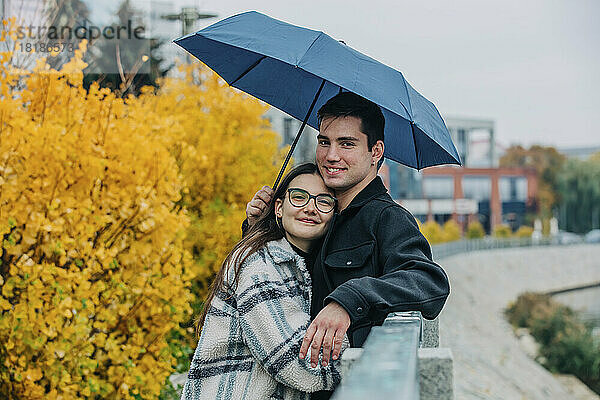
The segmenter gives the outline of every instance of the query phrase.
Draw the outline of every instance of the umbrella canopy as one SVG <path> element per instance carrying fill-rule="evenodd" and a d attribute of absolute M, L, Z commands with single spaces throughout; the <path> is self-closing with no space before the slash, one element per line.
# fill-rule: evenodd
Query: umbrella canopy
<path fill-rule="evenodd" d="M 401 73 L 361 53 L 321 32 L 285 23 L 257 12 L 251 11 L 227 18 L 197 32 L 175 40 L 177 44 L 207 65 L 232 86 L 254 96 L 317 129 L 318 125 L 316 111 L 330 98 L 342 91 L 351 91 L 379 105 L 385 118 L 385 157 L 417 169 L 440 164 L 460 164 L 460 160 L 444 122 L 435 106 L 410 86 Z"/>

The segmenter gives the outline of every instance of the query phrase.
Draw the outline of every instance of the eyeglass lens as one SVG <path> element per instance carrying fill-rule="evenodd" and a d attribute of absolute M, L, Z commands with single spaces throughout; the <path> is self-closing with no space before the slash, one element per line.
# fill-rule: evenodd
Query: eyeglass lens
<path fill-rule="evenodd" d="M 316 208 L 320 211 L 326 213 L 330 212 L 335 206 L 335 200 L 332 196 L 325 194 L 320 194 L 315 196 L 311 195 L 306 191 L 302 189 L 290 189 L 289 192 L 290 203 L 297 207 L 304 207 L 314 196 L 315 200 Z"/>

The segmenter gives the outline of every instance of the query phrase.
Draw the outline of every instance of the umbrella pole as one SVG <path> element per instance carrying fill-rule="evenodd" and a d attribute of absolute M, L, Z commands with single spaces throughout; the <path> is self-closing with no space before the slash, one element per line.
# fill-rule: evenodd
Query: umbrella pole
<path fill-rule="evenodd" d="M 323 80 L 312 102 L 301 126 L 287 154 L 286 158 L 273 186 L 273 190 L 276 190 L 284 171 L 285 170 L 293 152 L 305 127 L 314 107 L 319 96 L 325 84 L 325 80 Z"/>

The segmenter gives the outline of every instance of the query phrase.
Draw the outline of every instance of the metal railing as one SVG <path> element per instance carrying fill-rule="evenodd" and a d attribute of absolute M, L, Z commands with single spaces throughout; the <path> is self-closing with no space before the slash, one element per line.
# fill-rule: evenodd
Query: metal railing
<path fill-rule="evenodd" d="M 497 238 L 487 237 L 480 239 L 460 240 L 456 241 L 432 245 L 432 251 L 434 259 L 438 259 L 458 254 L 475 251 L 519 247 L 544 246 L 566 244 L 561 242 L 555 238 L 550 237 L 534 238 L 530 237 L 524 238 Z"/>
<path fill-rule="evenodd" d="M 389 314 L 382 326 L 373 327 L 365 343 L 363 352 L 359 360 L 355 362 L 349 372 L 333 395 L 332 400 L 362 400 L 419 399 L 420 388 L 419 384 L 418 351 L 422 338 L 423 323 L 420 312 L 403 312 Z"/>

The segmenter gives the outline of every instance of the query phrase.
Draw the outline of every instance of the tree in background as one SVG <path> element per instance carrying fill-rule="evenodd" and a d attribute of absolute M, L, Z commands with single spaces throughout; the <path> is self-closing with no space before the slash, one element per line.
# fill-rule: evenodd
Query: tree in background
<path fill-rule="evenodd" d="M 517 144 L 517 146 L 511 146 L 501 158 L 500 163 L 500 167 L 519 167 L 532 168 L 537 171 L 539 182 L 537 198 L 539 206 L 539 213 L 542 218 L 547 219 L 552 217 L 553 210 L 557 203 L 558 181 L 558 175 L 565 161 L 565 156 L 561 154 L 553 147 L 548 147 L 533 145 L 528 150 Z"/>
<path fill-rule="evenodd" d="M 160 65 L 163 60 L 158 54 L 158 49 L 164 42 L 155 38 L 110 40 L 102 37 L 90 44 L 86 61 L 90 64 L 85 71 L 84 85 L 88 87 L 92 82 L 97 82 L 100 86 L 109 88 L 121 96 L 132 94 L 138 95 L 144 86 L 158 86 L 157 79 L 164 77 L 171 67 L 161 68 Z M 123 0 L 115 14 L 115 20 L 112 25 L 115 30 L 120 26 L 127 26 L 130 21 L 136 27 L 146 27 L 139 11 L 134 8 L 129 0 Z M 144 35 L 148 35 L 147 30 Z"/>
<path fill-rule="evenodd" d="M 558 191 L 560 196 L 559 221 L 561 228 L 568 231 L 579 233 L 585 233 L 594 228 L 600 228 L 600 152 L 588 160 L 584 161 L 573 159 L 568 160 L 560 172 L 558 178 Z"/>
<path fill-rule="evenodd" d="M 75 30 L 79 27 L 89 28 L 92 24 L 105 29 L 105 24 L 95 21 L 86 1 L 78 0 L 58 0 L 51 1 L 28 2 L 27 12 L 21 7 L 13 6 L 8 9 L 16 15 L 2 15 L 7 21 L 12 19 L 14 24 L 27 27 L 33 24 L 35 38 L 30 40 L 30 44 L 35 44 L 39 50 L 35 52 L 21 49 L 27 42 L 27 38 L 18 39 L 9 35 L 1 44 L 5 51 L 11 52 L 11 65 L 26 70 L 31 70 L 39 58 L 45 58 L 48 65 L 57 71 L 73 57 L 70 49 L 77 49 L 83 39 L 76 37 Z M 143 86 L 150 85 L 157 87 L 157 79 L 166 75 L 172 65 L 161 67 L 162 60 L 157 49 L 165 42 L 153 37 L 131 40 L 124 38 L 110 40 L 102 37 L 91 40 L 86 39 L 87 50 L 83 59 L 88 65 L 84 73 L 84 86 L 87 90 L 94 81 L 102 87 L 108 87 L 116 94 L 121 97 L 131 93 L 137 95 Z M 139 11 L 134 8 L 129 0 L 123 0 L 116 10 L 112 27 L 116 30 L 120 26 L 127 26 L 131 20 L 133 27 L 146 27 Z M 63 50 L 59 51 L 48 51 L 54 45 Z M 71 38 L 68 33 L 67 27 L 71 29 Z M 149 35 L 146 28 L 143 36 Z M 25 27 L 24 33 L 30 34 Z M 13 52 L 15 48 L 21 50 Z"/>
<path fill-rule="evenodd" d="M 46 2 L 46 8 L 44 11 L 45 25 L 49 27 L 55 27 L 59 29 L 62 27 L 74 27 L 84 25 L 90 16 L 90 12 L 86 3 L 81 0 L 56 0 L 58 1 Z M 47 62 L 50 67 L 57 70 L 70 60 L 71 55 L 67 50 L 49 55 Z M 50 45 L 55 43 L 59 43 L 78 48 L 80 40 L 75 37 L 61 37 L 55 40 L 47 39 L 47 44 Z"/>

